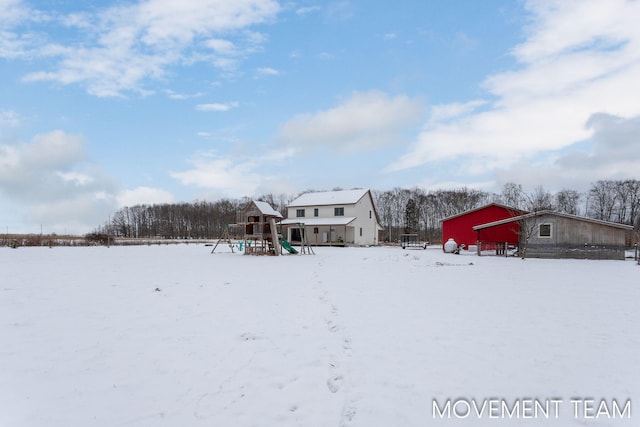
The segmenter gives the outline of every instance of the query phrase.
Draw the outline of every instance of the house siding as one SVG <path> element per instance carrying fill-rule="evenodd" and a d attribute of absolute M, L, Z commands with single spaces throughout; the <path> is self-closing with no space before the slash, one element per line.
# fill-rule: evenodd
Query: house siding
<path fill-rule="evenodd" d="M 354 222 L 352 232 L 354 233 L 353 240 L 355 245 L 376 245 L 378 242 L 378 230 L 377 221 L 373 204 L 369 192 L 354 205 L 349 210 L 353 209 L 353 215 L 357 218 Z M 362 236 L 360 236 L 360 228 L 362 228 Z M 371 211 L 371 219 L 369 214 Z"/>
<path fill-rule="evenodd" d="M 528 219 L 526 223 L 527 229 L 531 227 L 535 230 L 529 238 L 526 253 L 526 257 L 552 258 L 605 259 L 624 260 L 625 254 L 625 233 L 624 229 L 577 219 L 558 216 L 548 214 Z M 551 237 L 539 237 L 537 229 L 540 224 L 551 224 Z"/>
<path fill-rule="evenodd" d="M 370 191 L 366 191 L 355 203 L 316 205 L 297 205 L 287 207 L 288 218 L 296 218 L 296 210 L 305 209 L 305 219 L 320 218 L 331 218 L 356 217 L 349 225 L 324 226 L 314 226 L 306 226 L 307 238 L 311 244 L 327 244 L 331 242 L 340 242 L 359 246 L 378 245 L 378 231 L 381 230 Z M 344 215 L 335 216 L 335 208 L 344 208 Z M 318 217 L 314 216 L 314 209 L 318 209 Z M 362 235 L 359 233 L 362 228 Z M 318 232 L 314 233 L 315 228 Z"/>

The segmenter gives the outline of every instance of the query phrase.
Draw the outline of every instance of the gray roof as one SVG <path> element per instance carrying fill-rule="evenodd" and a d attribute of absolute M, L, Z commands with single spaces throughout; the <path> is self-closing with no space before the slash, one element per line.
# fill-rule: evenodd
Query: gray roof
<path fill-rule="evenodd" d="M 253 201 L 253 202 L 258 209 L 263 215 L 276 217 L 278 218 L 282 218 L 283 216 L 277 211 L 273 209 L 269 203 L 261 201 Z"/>
<path fill-rule="evenodd" d="M 556 212 L 549 210 L 542 210 L 518 216 L 488 223 L 479 225 L 472 227 L 475 231 L 496 226 L 540 216 L 548 215 L 562 217 L 580 221 L 588 222 L 621 229 L 632 230 L 633 226 L 588 218 L 564 213 Z"/>
<path fill-rule="evenodd" d="M 322 192 L 312 192 L 303 194 L 291 202 L 288 206 L 291 207 L 316 206 L 356 204 L 369 190 L 367 189 L 356 189 L 354 190 L 346 190 Z"/>

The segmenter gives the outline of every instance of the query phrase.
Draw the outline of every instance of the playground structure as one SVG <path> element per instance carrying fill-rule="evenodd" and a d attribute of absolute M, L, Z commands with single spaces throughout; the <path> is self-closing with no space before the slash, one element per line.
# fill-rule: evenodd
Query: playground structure
<path fill-rule="evenodd" d="M 300 254 L 315 254 L 308 240 L 307 235 L 305 228 L 305 224 L 301 223 L 297 223 L 288 227 L 293 228 L 299 230 L 300 240 L 300 249 L 301 247 Z M 290 246 L 290 244 L 284 236 L 281 237 L 282 246 L 285 247 L 285 241 L 287 245 Z"/>
<path fill-rule="evenodd" d="M 280 241 L 282 248 L 292 254 L 298 254 L 299 252 L 283 237 L 282 236 Z"/>
<path fill-rule="evenodd" d="M 235 247 L 240 251 L 244 251 L 244 255 L 281 255 L 285 250 L 292 254 L 310 254 L 314 252 L 306 241 L 301 246 L 301 251 L 296 250 L 278 231 L 276 220 L 282 220 L 282 215 L 271 207 L 268 203 L 259 201 L 252 201 L 237 215 L 237 224 L 227 224 L 223 233 L 211 251 L 213 254 L 221 242 L 227 243 L 233 253 Z"/>

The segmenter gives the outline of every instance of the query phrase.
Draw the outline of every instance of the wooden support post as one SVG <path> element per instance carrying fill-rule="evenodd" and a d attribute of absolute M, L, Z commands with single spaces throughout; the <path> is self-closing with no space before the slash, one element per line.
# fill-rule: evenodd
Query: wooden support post
<path fill-rule="evenodd" d="M 273 247 L 275 255 L 280 255 L 281 251 L 280 244 L 278 237 L 277 229 L 274 217 L 270 217 L 269 220 L 271 231 Z"/>

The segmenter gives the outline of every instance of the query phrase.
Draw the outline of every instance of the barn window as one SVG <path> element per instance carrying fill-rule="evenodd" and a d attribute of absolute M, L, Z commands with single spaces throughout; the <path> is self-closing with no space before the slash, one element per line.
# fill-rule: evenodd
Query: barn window
<path fill-rule="evenodd" d="M 299 217 L 305 217 L 305 209 L 297 209 L 296 212 L 296 216 Z"/>
<path fill-rule="evenodd" d="M 552 233 L 551 228 L 551 224 L 547 223 L 543 224 L 539 224 L 539 230 L 538 237 L 551 237 Z"/>

